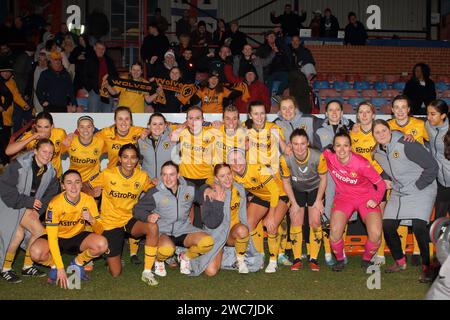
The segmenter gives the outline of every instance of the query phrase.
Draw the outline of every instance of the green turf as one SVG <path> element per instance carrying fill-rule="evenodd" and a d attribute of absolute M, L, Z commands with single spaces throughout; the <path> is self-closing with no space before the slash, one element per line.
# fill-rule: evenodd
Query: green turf
<path fill-rule="evenodd" d="M 46 278 L 24 278 L 21 284 L 10 284 L 0 279 L 0 300 L 13 299 L 129 299 L 169 299 L 173 300 L 212 299 L 222 300 L 237 299 L 251 300 L 255 299 L 367 299 L 371 300 L 380 299 L 397 299 L 401 300 L 422 299 L 430 285 L 418 283 L 419 268 L 409 266 L 406 271 L 395 274 L 389 274 L 381 273 L 381 290 L 369 290 L 365 284 L 369 275 L 364 273 L 359 266 L 360 257 L 349 257 L 349 264 L 343 272 L 339 273 L 332 272 L 329 267 L 322 264 L 320 272 L 312 272 L 306 267 L 301 270 L 293 272 L 287 267 L 281 267 L 276 274 L 266 274 L 262 271 L 242 276 L 235 271 L 221 271 L 217 276 L 210 278 L 203 275 L 198 277 L 190 277 L 180 274 L 178 270 L 172 270 L 167 267 L 168 275 L 164 278 L 159 278 L 160 284 L 156 287 L 149 287 L 140 280 L 143 265 L 131 265 L 125 252 L 125 267 L 121 276 L 117 279 L 112 279 L 107 271 L 103 260 L 96 260 L 94 270 L 91 274 L 91 281 L 82 283 L 82 290 L 65 290 L 46 284 Z M 20 271 L 23 259 L 23 253 L 19 253 L 15 263 L 15 270 Z M 72 257 L 64 256 L 66 265 Z M 393 261 L 388 257 L 389 264 Z"/>

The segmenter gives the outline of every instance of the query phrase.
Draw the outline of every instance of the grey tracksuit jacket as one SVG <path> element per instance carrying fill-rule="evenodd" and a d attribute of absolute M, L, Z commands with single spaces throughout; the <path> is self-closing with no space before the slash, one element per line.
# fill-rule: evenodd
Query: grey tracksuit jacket
<path fill-rule="evenodd" d="M 4 262 L 5 256 L 11 241 L 27 208 L 33 208 L 35 199 L 40 199 L 42 203 L 42 207 L 39 213 L 44 213 L 50 201 L 58 192 L 59 185 L 56 178 L 56 173 L 51 162 L 47 165 L 47 169 L 43 175 L 39 186 L 34 196 L 30 196 L 33 178 L 32 163 L 34 154 L 32 150 L 20 156 L 8 165 L 5 171 L 0 178 L 0 267 Z M 23 245 L 26 248 L 30 234 L 27 232 Z"/>
<path fill-rule="evenodd" d="M 174 152 L 176 144 L 170 141 L 169 137 L 170 131 L 169 129 L 166 129 L 154 146 L 151 138 L 147 137 L 144 139 L 139 139 L 138 143 L 142 157 L 143 155 L 142 167 L 147 173 L 151 179 L 157 178 L 160 179 L 160 175 L 161 167 L 164 163 L 172 159 L 172 152 Z"/>
<path fill-rule="evenodd" d="M 426 129 L 429 136 L 429 147 L 432 155 L 437 162 L 439 167 L 438 178 L 437 176 L 438 181 L 442 186 L 446 187 L 450 187 L 450 161 L 445 158 L 444 149 L 445 151 L 444 140 L 446 134 L 449 129 L 449 122 L 447 118 L 442 126 L 433 126 L 427 121 L 425 124 Z"/>
<path fill-rule="evenodd" d="M 378 146 L 375 151 L 374 158 L 380 165 L 384 171 L 383 175 L 387 175 L 392 180 L 393 186 L 391 194 L 386 206 L 383 219 L 392 219 L 401 220 L 418 219 L 429 222 L 437 191 L 437 186 L 436 179 L 439 168 L 437 162 L 425 148 L 424 146 L 417 142 L 409 143 L 404 141 L 403 133 L 396 131 L 392 131 L 392 135 L 391 142 L 384 147 Z"/>
<path fill-rule="evenodd" d="M 148 215 L 155 213 L 161 215 L 157 222 L 160 234 L 164 234 L 171 236 L 178 237 L 182 235 L 198 232 L 202 230 L 193 226 L 190 222 L 189 217 L 189 212 L 193 202 L 200 197 L 199 192 L 195 193 L 195 187 L 189 184 L 180 176 L 177 193 L 173 194 L 171 190 L 167 189 L 161 181 L 156 187 L 148 190 L 145 194 L 138 202 L 133 209 L 133 216 L 139 221 L 147 222 Z"/>
<path fill-rule="evenodd" d="M 221 266 L 222 269 L 235 269 L 236 255 L 234 248 L 226 247 L 226 243 L 230 232 L 231 214 L 230 204 L 231 202 L 231 192 L 229 189 L 226 193 L 226 197 L 224 202 L 216 201 L 205 201 L 202 208 L 202 219 L 205 223 L 203 229 L 213 237 L 214 241 L 214 245 L 211 251 L 191 261 L 191 275 L 196 276 L 200 275 L 214 259 L 221 249 L 224 249 Z M 264 261 L 264 254 L 257 252 L 252 240 L 250 237 L 245 259 L 248 268 L 250 272 L 255 272 L 259 271 Z M 239 192 L 240 196 L 239 221 L 248 227 L 246 204 L 246 194 L 245 189 L 240 185 L 234 182 L 234 186 Z M 222 221 L 217 221 L 216 216 L 222 218 Z M 223 216 L 216 213 L 223 212 Z"/>

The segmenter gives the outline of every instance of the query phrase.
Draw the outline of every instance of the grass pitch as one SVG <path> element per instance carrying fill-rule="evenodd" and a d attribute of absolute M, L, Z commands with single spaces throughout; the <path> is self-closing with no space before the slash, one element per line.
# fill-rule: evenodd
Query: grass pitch
<path fill-rule="evenodd" d="M 129 262 L 128 253 L 125 248 L 124 253 L 125 266 L 121 276 L 117 279 L 113 279 L 109 274 L 102 259 L 96 260 L 94 270 L 90 273 L 91 281 L 81 283 L 81 290 L 65 290 L 46 284 L 46 278 L 28 278 L 22 277 L 22 284 L 10 284 L 0 278 L 0 300 L 20 300 L 25 299 L 46 300 L 111 299 L 126 300 L 130 299 L 145 300 L 186 300 L 201 299 L 228 300 L 232 299 L 243 300 L 263 300 L 267 299 L 300 300 L 338 299 L 342 300 L 359 299 L 376 300 L 380 299 L 397 300 L 412 300 L 422 299 L 429 288 L 429 284 L 422 284 L 418 282 L 420 268 L 409 266 L 407 270 L 396 274 L 385 274 L 381 268 L 381 289 L 368 290 L 367 285 L 367 280 L 370 275 L 364 273 L 360 266 L 360 257 L 349 257 L 349 263 L 344 271 L 339 273 L 334 272 L 322 262 L 324 257 L 320 257 L 321 267 L 320 272 L 313 272 L 305 265 L 301 271 L 290 271 L 289 267 L 280 266 L 278 272 L 274 274 L 265 274 L 264 270 L 246 275 L 241 275 L 234 271 L 220 271 L 218 275 L 212 278 L 202 275 L 198 277 L 191 277 L 180 274 L 178 269 L 171 269 L 167 267 L 168 275 L 164 278 L 158 278 L 160 284 L 156 287 L 149 287 L 140 280 L 143 265 L 133 265 Z M 14 265 L 16 271 L 20 276 L 20 271 L 23 261 L 23 251 L 18 256 Z M 64 255 L 64 260 L 67 266 L 72 257 Z M 387 263 L 392 264 L 392 258 L 387 255 Z M 142 254 L 143 248 L 140 248 L 140 258 L 143 259 Z"/>

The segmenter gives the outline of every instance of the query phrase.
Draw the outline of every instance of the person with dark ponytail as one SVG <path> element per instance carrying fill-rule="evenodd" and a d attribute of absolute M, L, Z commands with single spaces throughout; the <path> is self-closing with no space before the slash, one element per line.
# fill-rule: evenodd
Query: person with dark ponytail
<path fill-rule="evenodd" d="M 435 204 L 435 219 L 446 216 L 450 211 L 450 162 L 449 158 L 450 152 L 450 141 L 448 113 L 448 106 L 444 100 L 433 100 L 427 107 L 427 119 L 425 126 L 430 139 L 429 147 L 432 155 L 439 165 L 439 171 L 437 181 L 438 189 Z"/>
<path fill-rule="evenodd" d="M 155 220 L 151 218 L 143 220 L 138 220 L 134 218 L 132 212 L 142 193 L 148 191 L 153 185 L 145 171 L 141 170 L 138 165 L 140 157 L 140 153 L 138 147 L 132 143 L 121 145 L 118 155 L 117 166 L 103 170 L 100 174 L 91 178 L 89 182 L 91 190 L 91 196 L 97 197 L 102 195 L 101 206 L 101 221 L 104 228 L 103 236 L 107 239 L 110 251 L 106 254 L 109 271 L 114 278 L 118 277 L 122 271 L 122 265 L 121 260 L 124 238 L 126 236 L 136 239 L 144 238 L 145 242 L 144 253 L 145 251 L 144 270 L 140 279 L 150 286 L 154 286 L 158 284 L 152 272 L 152 268 L 156 257 L 159 233 L 157 224 Z"/>

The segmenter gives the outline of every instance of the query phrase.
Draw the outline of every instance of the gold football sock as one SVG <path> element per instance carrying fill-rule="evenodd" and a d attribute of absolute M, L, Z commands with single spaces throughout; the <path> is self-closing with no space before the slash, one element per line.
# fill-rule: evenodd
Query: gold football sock
<path fill-rule="evenodd" d="M 302 230 L 303 232 L 303 227 L 301 226 L 291 226 L 290 231 L 290 236 L 293 246 L 292 250 L 293 252 L 294 259 L 301 259 L 302 253 L 303 235 Z"/>
<path fill-rule="evenodd" d="M 310 238 L 309 242 L 310 252 L 310 259 L 314 259 L 316 260 L 318 259 L 318 255 L 320 251 L 320 247 L 322 242 L 322 229 L 321 227 L 315 228 L 310 227 Z"/>

